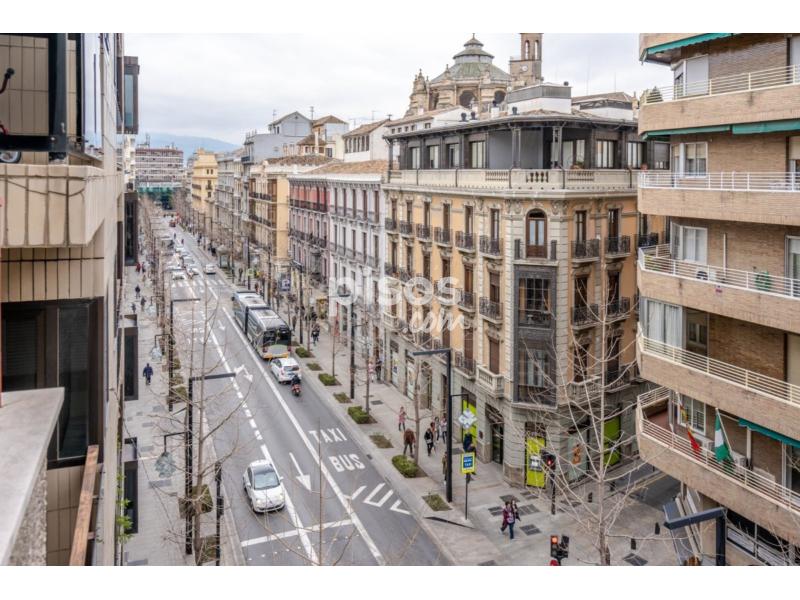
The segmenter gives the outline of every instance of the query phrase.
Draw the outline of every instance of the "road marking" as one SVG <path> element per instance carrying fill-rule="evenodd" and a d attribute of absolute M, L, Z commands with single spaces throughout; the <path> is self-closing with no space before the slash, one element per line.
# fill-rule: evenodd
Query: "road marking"
<path fill-rule="evenodd" d="M 313 548 L 309 537 L 297 513 L 294 505 L 288 493 L 284 489 L 285 499 L 285 506 L 290 518 L 290 522 L 295 525 L 296 532 L 299 536 L 308 557 L 313 564 L 317 564 L 318 562 L 316 553 Z M 260 448 L 265 458 L 273 465 L 275 464 L 267 448 L 266 444 L 262 444 Z"/>
<path fill-rule="evenodd" d="M 356 513 L 352 510 L 345 496 L 327 468 L 292 412 L 289 408 L 272 379 L 268 377 L 263 365 L 258 362 L 259 358 L 255 362 L 257 368 L 261 371 L 263 378 L 272 390 L 276 398 L 320 469 L 327 482 L 352 520 L 353 524 L 378 564 L 385 565 L 386 561 Z M 236 329 L 234 321 L 229 311 L 223 307 L 223 312 L 229 320 L 246 347 L 255 355 L 255 351 L 240 330 Z"/>
<path fill-rule="evenodd" d="M 407 515 L 408 515 L 412 514 L 410 512 L 400 508 L 399 507 L 401 503 L 401 500 L 396 500 L 394 504 L 390 507 L 390 510 Z"/>
<path fill-rule="evenodd" d="M 248 418 L 252 418 L 253 416 L 250 410 L 246 408 L 244 408 L 244 413 L 247 419 Z"/>
<path fill-rule="evenodd" d="M 384 487 L 385 483 L 380 483 L 370 494 L 370 495 L 362 501 L 366 504 L 380 508 L 393 494 L 393 490 L 389 490 L 382 498 L 382 499 L 376 502 L 372 500 L 380 491 Z"/>
<path fill-rule="evenodd" d="M 303 474 L 297 461 L 293 454 L 294 453 L 289 452 L 289 456 L 295 467 L 298 473 L 296 477 L 306 489 L 310 492 L 311 491 L 310 474 Z"/>
<path fill-rule="evenodd" d="M 366 490 L 366 485 L 361 485 L 350 497 L 351 501 L 355 500 L 361 493 L 365 488 Z"/>
<path fill-rule="evenodd" d="M 297 530 L 293 530 L 242 541 L 241 543 L 242 547 L 247 547 L 286 538 L 292 537 L 298 535 Z M 349 519 L 344 519 L 344 520 L 328 522 L 321 525 L 317 524 L 309 527 L 307 531 L 312 532 L 317 532 L 321 529 L 323 530 L 351 525 L 352 521 Z"/>
<path fill-rule="evenodd" d="M 249 423 L 250 425 L 253 429 L 257 429 L 257 426 L 253 418 L 249 419 Z"/>

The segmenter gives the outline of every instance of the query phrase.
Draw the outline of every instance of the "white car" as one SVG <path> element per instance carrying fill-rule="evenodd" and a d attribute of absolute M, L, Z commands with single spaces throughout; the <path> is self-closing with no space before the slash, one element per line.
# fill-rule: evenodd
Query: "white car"
<path fill-rule="evenodd" d="M 262 513 L 273 510 L 281 510 L 285 505 L 285 490 L 282 482 L 283 478 L 279 476 L 273 465 L 268 460 L 260 460 L 250 463 L 243 475 L 243 486 L 253 511 Z"/>
<path fill-rule="evenodd" d="M 181 271 L 174 271 L 172 275 L 172 280 L 184 280 L 186 279 L 185 274 Z"/>
<path fill-rule="evenodd" d="M 213 263 L 207 263 L 204 268 L 204 272 L 207 274 L 214 274 L 217 272 L 216 265 Z"/>
<path fill-rule="evenodd" d="M 272 360 L 270 366 L 273 374 L 280 383 L 290 383 L 296 373 L 298 378 L 302 379 L 299 362 L 292 358 L 278 358 Z"/>

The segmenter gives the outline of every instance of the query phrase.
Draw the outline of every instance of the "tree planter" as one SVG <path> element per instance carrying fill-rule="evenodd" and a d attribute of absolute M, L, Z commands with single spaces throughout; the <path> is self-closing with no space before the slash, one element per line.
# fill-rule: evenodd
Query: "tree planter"
<path fill-rule="evenodd" d="M 410 478 L 422 477 L 426 475 L 418 465 L 404 455 L 397 455 L 392 458 L 392 462 L 395 467 L 405 478 Z"/>
<path fill-rule="evenodd" d="M 353 406 L 348 408 L 348 413 L 351 418 L 358 424 L 370 424 L 376 422 L 374 418 L 370 415 L 365 412 L 362 407 L 358 406 Z"/>

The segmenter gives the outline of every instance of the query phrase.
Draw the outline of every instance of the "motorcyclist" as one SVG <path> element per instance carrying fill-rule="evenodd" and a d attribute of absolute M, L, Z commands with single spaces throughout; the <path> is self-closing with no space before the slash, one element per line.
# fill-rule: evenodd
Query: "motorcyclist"
<path fill-rule="evenodd" d="M 294 373 L 291 380 L 291 384 L 289 384 L 293 387 L 296 386 L 300 386 L 301 380 L 298 374 Z"/>

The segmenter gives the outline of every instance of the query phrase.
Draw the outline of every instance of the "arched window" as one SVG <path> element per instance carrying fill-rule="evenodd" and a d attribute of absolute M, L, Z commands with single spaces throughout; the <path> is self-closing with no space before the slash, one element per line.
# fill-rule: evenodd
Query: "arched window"
<path fill-rule="evenodd" d="M 524 59 L 527 60 L 530 58 L 530 42 L 526 40 L 524 46 Z"/>
<path fill-rule="evenodd" d="M 547 254 L 547 219 L 545 213 L 540 210 L 533 210 L 526 216 L 526 257 L 546 258 Z"/>
<path fill-rule="evenodd" d="M 472 104 L 476 99 L 475 94 L 471 91 L 468 90 L 461 93 L 459 97 L 459 103 L 462 107 L 466 108 L 470 108 Z"/>
<path fill-rule="evenodd" d="M 501 90 L 499 90 L 495 92 L 493 100 L 495 106 L 499 106 L 504 101 L 506 97 L 506 93 Z"/>
<path fill-rule="evenodd" d="M 538 40 L 534 42 L 534 60 L 539 60 L 540 58 L 540 43 Z"/>

